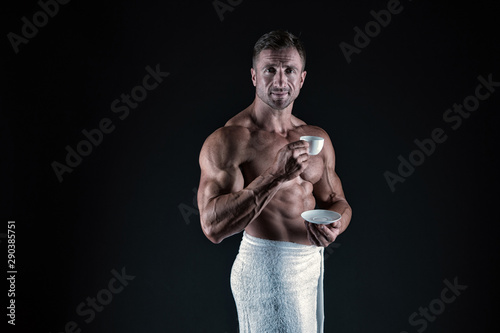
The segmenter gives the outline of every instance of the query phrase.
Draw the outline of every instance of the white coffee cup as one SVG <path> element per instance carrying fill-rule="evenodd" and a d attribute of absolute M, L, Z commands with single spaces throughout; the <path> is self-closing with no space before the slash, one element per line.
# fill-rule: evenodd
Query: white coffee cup
<path fill-rule="evenodd" d="M 319 154 L 323 147 L 324 143 L 324 138 L 315 136 L 302 136 L 301 135 L 300 140 L 306 141 L 309 143 L 308 154 L 311 155 L 315 155 Z"/>

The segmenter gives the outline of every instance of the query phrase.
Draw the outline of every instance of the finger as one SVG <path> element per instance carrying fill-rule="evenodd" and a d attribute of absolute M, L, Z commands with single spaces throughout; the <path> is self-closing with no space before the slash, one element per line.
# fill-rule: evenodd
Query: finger
<path fill-rule="evenodd" d="M 309 146 L 309 144 L 308 142 L 303 140 L 298 140 L 300 141 L 291 142 L 293 143 L 288 144 L 288 148 L 295 150 L 296 149 L 305 149 L 307 150 Z"/>
<path fill-rule="evenodd" d="M 311 232 L 318 243 L 317 246 L 325 246 L 324 244 L 326 240 L 325 236 L 318 230 L 319 226 L 320 225 L 312 224 L 311 223 L 311 228 L 310 226 Z"/>
<path fill-rule="evenodd" d="M 328 236 L 325 235 L 324 231 L 325 227 L 323 225 L 319 225 L 317 229 L 318 229 L 318 239 L 321 243 L 322 246 L 327 247 L 329 244 Z"/>
<path fill-rule="evenodd" d="M 297 140 L 299 141 L 295 141 L 291 143 L 290 144 L 290 145 L 298 147 L 307 147 L 309 146 L 309 142 L 304 140 Z"/>
<path fill-rule="evenodd" d="M 334 241 L 336 237 L 335 232 L 330 229 L 327 225 L 317 225 L 318 232 L 319 234 L 319 238 L 318 238 L 325 247 L 327 246 Z"/>
<path fill-rule="evenodd" d="M 308 165 L 309 162 L 307 160 L 303 162 L 302 161 L 300 165 L 300 169 L 299 172 L 300 170 L 302 174 L 306 169 L 307 169 Z"/>
<path fill-rule="evenodd" d="M 308 151 L 307 148 L 303 148 L 303 147 L 301 148 L 297 148 L 292 150 L 292 156 L 295 158 L 297 158 L 303 155 L 308 155 Z"/>
<path fill-rule="evenodd" d="M 308 161 L 309 159 L 309 155 L 306 153 L 302 154 L 297 157 L 297 162 L 302 163 L 304 163 Z"/>
<path fill-rule="evenodd" d="M 323 230 L 323 235 L 324 235 L 326 240 L 330 243 L 334 242 L 338 234 L 338 229 L 327 227 L 329 226 L 325 226 Z"/>
<path fill-rule="evenodd" d="M 337 220 L 339 221 L 336 221 L 330 224 L 331 228 L 336 229 L 340 228 L 341 226 L 341 220 Z"/>

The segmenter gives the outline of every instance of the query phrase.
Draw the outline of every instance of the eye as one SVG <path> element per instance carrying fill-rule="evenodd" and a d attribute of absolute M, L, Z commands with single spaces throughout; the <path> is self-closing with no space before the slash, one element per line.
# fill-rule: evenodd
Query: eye
<path fill-rule="evenodd" d="M 273 75 L 276 71 L 277 70 L 273 67 L 269 67 L 271 68 L 268 68 L 264 71 L 267 73 L 273 73 Z"/>
<path fill-rule="evenodd" d="M 287 68 L 285 72 L 288 74 L 291 74 L 295 72 L 295 70 L 291 68 Z"/>

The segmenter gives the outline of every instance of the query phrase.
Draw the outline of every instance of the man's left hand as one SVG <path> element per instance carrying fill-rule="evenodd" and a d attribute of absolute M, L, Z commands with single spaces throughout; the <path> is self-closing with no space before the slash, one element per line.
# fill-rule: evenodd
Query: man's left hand
<path fill-rule="evenodd" d="M 318 246 L 327 247 L 334 242 L 337 237 L 340 233 L 341 223 L 341 219 L 332 223 L 324 225 L 322 224 L 317 224 L 304 221 L 306 226 L 308 237 L 312 244 Z"/>

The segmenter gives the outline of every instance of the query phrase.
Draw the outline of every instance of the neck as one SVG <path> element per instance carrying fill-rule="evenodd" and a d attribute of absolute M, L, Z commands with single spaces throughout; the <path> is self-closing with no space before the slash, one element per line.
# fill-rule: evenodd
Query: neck
<path fill-rule="evenodd" d="M 255 100 L 250 107 L 251 114 L 254 121 L 258 127 L 270 132 L 274 132 L 283 135 L 287 135 L 288 131 L 294 128 L 292 121 L 292 111 L 293 103 L 284 109 L 280 110 L 273 109 L 266 104 L 259 98 L 256 96 Z"/>

